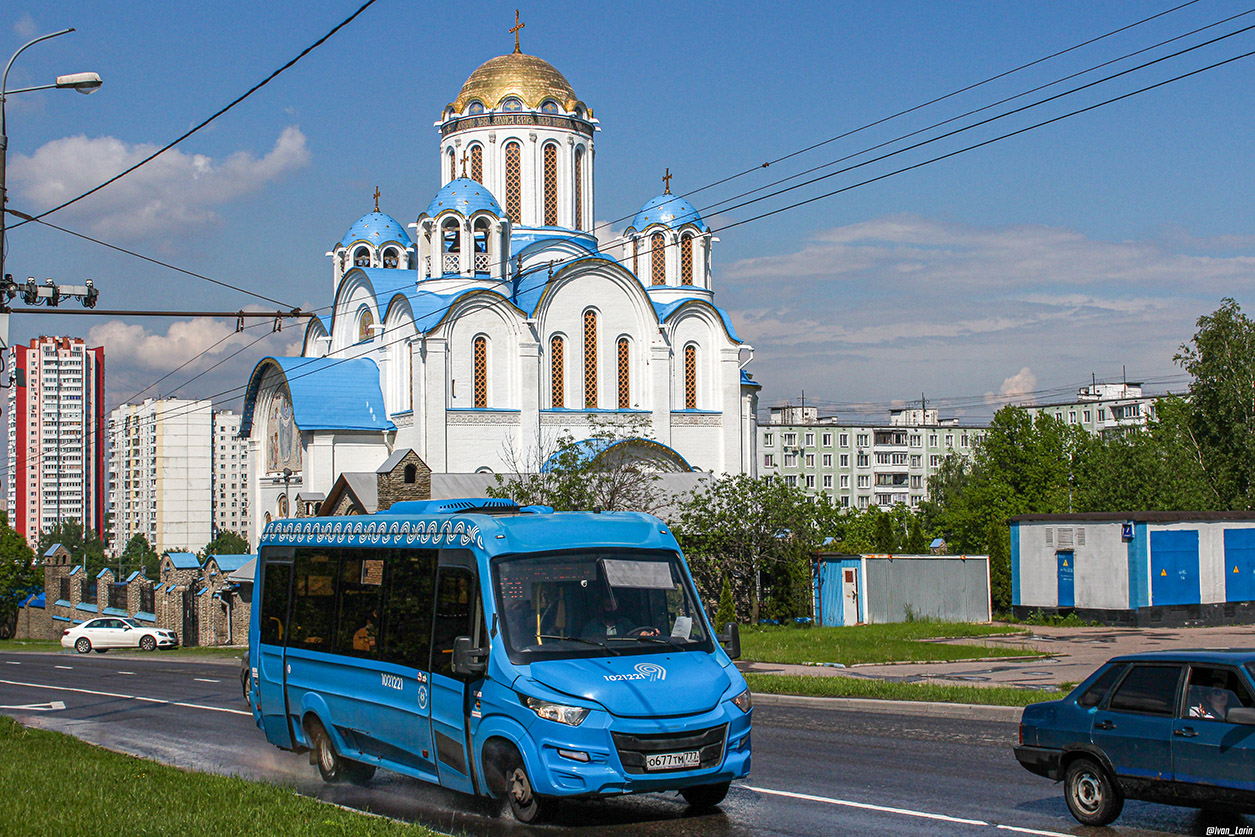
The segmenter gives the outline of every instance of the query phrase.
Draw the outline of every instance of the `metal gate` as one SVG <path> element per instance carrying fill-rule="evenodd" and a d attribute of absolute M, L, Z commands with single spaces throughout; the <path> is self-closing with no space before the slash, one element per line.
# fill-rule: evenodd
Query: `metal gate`
<path fill-rule="evenodd" d="M 185 589 L 182 594 L 182 604 L 183 608 L 182 629 L 179 639 L 184 647 L 199 646 L 199 638 L 197 614 L 196 608 L 197 602 L 196 594 L 190 589 Z"/>

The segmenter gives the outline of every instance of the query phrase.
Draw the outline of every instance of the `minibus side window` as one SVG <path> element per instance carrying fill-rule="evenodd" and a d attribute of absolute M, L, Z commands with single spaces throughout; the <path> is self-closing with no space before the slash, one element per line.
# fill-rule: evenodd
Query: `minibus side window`
<path fill-rule="evenodd" d="M 329 652 L 333 650 L 333 626 L 335 614 L 335 581 L 339 556 L 337 551 L 318 548 L 297 549 L 295 557 L 295 584 L 291 633 L 287 646 Z"/>
<path fill-rule="evenodd" d="M 281 564 L 267 563 L 265 567 L 260 626 L 260 641 L 265 644 L 280 645 L 285 641 L 288 612 L 288 600 L 292 569 L 291 564 Z"/>
<path fill-rule="evenodd" d="M 474 638 L 473 632 L 478 596 L 474 595 L 473 576 L 469 570 L 462 568 L 442 567 L 440 571 L 433 628 L 432 672 L 452 676 L 452 655 L 454 640 L 461 635 Z"/>
<path fill-rule="evenodd" d="M 437 554 L 436 550 L 395 550 L 385 564 L 385 605 L 383 613 L 383 628 L 378 642 L 380 660 L 425 671 L 429 668 L 430 636 Z"/>
<path fill-rule="evenodd" d="M 368 549 L 344 550 L 341 557 L 338 588 L 339 616 L 335 647 L 338 654 L 376 659 L 380 626 L 384 568 L 384 551 Z"/>

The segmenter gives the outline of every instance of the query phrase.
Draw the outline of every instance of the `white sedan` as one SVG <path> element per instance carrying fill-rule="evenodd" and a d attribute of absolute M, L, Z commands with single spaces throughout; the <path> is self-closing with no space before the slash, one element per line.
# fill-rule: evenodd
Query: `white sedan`
<path fill-rule="evenodd" d="M 138 648 L 145 651 L 152 651 L 158 648 L 174 648 L 178 646 L 178 637 L 173 631 L 147 626 L 135 619 L 116 617 L 104 617 L 90 620 L 74 627 L 64 630 L 61 639 L 61 645 L 84 654 L 94 650 L 100 654 L 114 648 Z"/>

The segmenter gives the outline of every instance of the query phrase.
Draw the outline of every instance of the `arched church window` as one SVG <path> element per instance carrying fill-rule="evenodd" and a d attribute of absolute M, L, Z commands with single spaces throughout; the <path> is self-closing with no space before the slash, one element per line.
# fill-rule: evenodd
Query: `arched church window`
<path fill-rule="evenodd" d="M 473 229 L 474 263 L 474 272 L 478 274 L 483 273 L 488 273 L 490 268 L 488 251 L 490 224 L 489 218 L 481 217 L 474 222 Z"/>
<path fill-rule="evenodd" d="M 472 101 L 467 109 L 468 115 L 480 115 L 484 113 L 484 105 L 478 101 Z"/>
<path fill-rule="evenodd" d="M 364 308 L 361 313 L 358 326 L 358 342 L 367 340 L 371 338 L 371 328 L 374 324 L 373 316 L 371 312 L 368 308 Z"/>
<path fill-rule="evenodd" d="M 397 268 L 399 263 L 399 252 L 394 248 L 386 248 L 383 253 L 382 261 L 385 268 Z"/>
<path fill-rule="evenodd" d="M 481 145 L 475 143 L 470 150 L 470 177 L 477 182 L 483 183 L 483 149 Z"/>
<path fill-rule="evenodd" d="M 578 231 L 583 229 L 582 221 L 583 213 L 583 171 L 584 151 L 582 147 L 576 150 L 574 162 L 574 201 L 575 227 Z"/>
<path fill-rule="evenodd" d="M 651 237 L 651 284 L 656 286 L 665 284 L 665 245 L 664 236 L 660 233 L 654 233 Z"/>
<path fill-rule="evenodd" d="M 693 237 L 690 235 L 686 235 L 681 238 L 681 285 L 693 285 Z"/>
<path fill-rule="evenodd" d="M 359 247 L 355 249 L 353 256 L 353 263 L 355 267 L 370 267 L 371 263 L 370 250 L 366 247 Z"/>
<path fill-rule="evenodd" d="M 506 213 L 512 222 L 517 225 L 521 223 L 521 146 L 516 142 L 510 142 L 505 145 L 506 203 Z"/>
<path fill-rule="evenodd" d="M 584 328 L 583 332 L 584 346 L 584 405 L 586 409 L 594 409 L 598 406 L 597 355 L 596 339 L 597 335 L 597 317 L 596 312 L 589 310 L 584 313 Z"/>
<path fill-rule="evenodd" d="M 487 342 L 485 337 L 479 336 L 473 340 L 474 370 L 474 407 L 484 409 L 487 405 Z"/>
<path fill-rule="evenodd" d="M 460 226 L 455 218 L 449 218 L 442 224 L 443 252 L 448 253 L 460 253 L 461 235 Z"/>
<path fill-rule="evenodd" d="M 557 103 L 552 100 L 547 100 L 541 104 L 541 111 L 547 114 L 557 114 L 559 110 Z"/>
<path fill-rule="evenodd" d="M 632 272 L 637 275 L 639 275 L 638 265 L 639 245 L 639 238 L 634 237 L 632 241 Z"/>
<path fill-rule="evenodd" d="M 523 106 L 521 100 L 512 97 L 505 100 L 501 105 L 501 109 L 506 112 L 517 112 L 522 110 Z"/>
<path fill-rule="evenodd" d="M 449 180 L 453 180 L 457 177 L 456 162 L 456 155 L 454 149 L 450 148 L 447 154 Z"/>
<path fill-rule="evenodd" d="M 617 349 L 618 385 L 618 406 L 621 410 L 630 408 L 630 369 L 629 365 L 630 347 L 628 339 L 624 337 L 618 340 Z"/>
<path fill-rule="evenodd" d="M 562 337 L 556 335 L 551 338 L 551 406 L 556 409 L 565 407 L 564 388 L 564 343 Z"/>
<path fill-rule="evenodd" d="M 684 348 L 684 387 L 685 409 L 697 409 L 697 390 L 696 347 L 691 344 Z"/>
<path fill-rule="evenodd" d="M 543 153 L 543 165 L 544 181 L 543 185 L 544 205 L 544 224 L 548 226 L 556 226 L 558 222 L 557 191 L 557 146 L 551 142 L 544 146 Z"/>

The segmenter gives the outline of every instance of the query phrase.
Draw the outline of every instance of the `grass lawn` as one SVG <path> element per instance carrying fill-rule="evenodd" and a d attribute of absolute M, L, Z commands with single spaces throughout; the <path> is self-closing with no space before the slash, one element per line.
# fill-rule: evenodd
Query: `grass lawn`
<path fill-rule="evenodd" d="M 1056 691 L 1030 690 L 1002 687 L 987 687 L 929 684 L 914 684 L 835 676 L 784 675 L 745 673 L 745 678 L 752 692 L 821 697 L 843 697 L 903 701 L 920 701 L 1002 706 L 1024 706 L 1030 703 L 1060 699 L 1071 689 Z"/>
<path fill-rule="evenodd" d="M 0 718 L 0 821 L 5 835 L 88 834 L 164 835 L 245 834 L 288 835 L 402 835 L 424 837 L 435 833 L 424 828 L 352 812 L 306 797 L 279 786 L 216 775 L 194 773 L 105 750 L 63 734 L 27 728 L 6 716 Z"/>
<path fill-rule="evenodd" d="M 840 663 L 846 665 L 865 663 L 940 661 L 981 658 L 1031 656 L 1038 653 L 1030 648 L 988 647 L 923 641 L 940 638 L 1027 634 L 1023 628 L 970 623 L 947 623 L 931 621 L 916 621 L 893 624 L 837 627 L 748 626 L 741 629 L 742 659 L 750 661 L 799 664 L 806 663 Z"/>
<path fill-rule="evenodd" d="M 204 647 L 181 648 L 170 650 L 160 650 L 153 652 L 143 652 L 138 649 L 111 649 L 108 654 L 140 654 L 146 658 L 161 659 L 167 658 L 186 659 L 195 659 L 214 658 L 239 660 L 244 648 Z M 15 640 L 0 640 L 0 651 L 18 651 L 63 652 L 71 655 L 75 652 L 63 648 L 58 641 L 30 640 Z"/>

